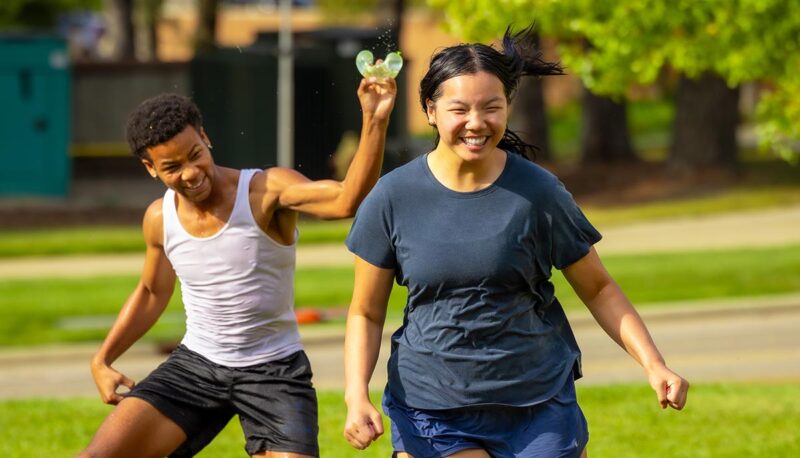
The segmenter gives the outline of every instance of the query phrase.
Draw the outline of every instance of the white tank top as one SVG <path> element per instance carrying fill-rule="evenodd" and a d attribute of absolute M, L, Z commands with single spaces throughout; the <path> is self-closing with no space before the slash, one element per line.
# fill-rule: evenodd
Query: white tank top
<path fill-rule="evenodd" d="M 296 244 L 282 245 L 270 238 L 256 223 L 249 204 L 249 182 L 258 170 L 250 169 L 240 171 L 235 203 L 229 221 L 214 235 L 207 237 L 194 237 L 184 229 L 178 218 L 173 190 L 167 190 L 163 201 L 164 249 L 180 281 L 187 324 L 182 344 L 217 364 L 233 367 L 242 367 L 280 359 L 302 349 L 293 306 Z"/>

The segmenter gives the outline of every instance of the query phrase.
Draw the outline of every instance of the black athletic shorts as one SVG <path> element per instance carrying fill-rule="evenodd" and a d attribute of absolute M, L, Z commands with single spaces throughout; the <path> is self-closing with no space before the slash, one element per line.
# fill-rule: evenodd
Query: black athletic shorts
<path fill-rule="evenodd" d="M 318 422 L 316 394 L 311 382 L 312 374 L 309 361 L 302 350 L 282 359 L 247 367 L 235 368 L 219 365 L 180 345 L 169 358 L 132 389 L 128 396 L 140 398 L 151 404 L 185 431 L 187 439 L 171 456 L 176 457 L 193 456 L 208 444 L 227 424 L 234 415 L 238 415 L 246 438 L 246 450 L 249 455 L 265 451 L 285 451 L 318 457 Z"/>

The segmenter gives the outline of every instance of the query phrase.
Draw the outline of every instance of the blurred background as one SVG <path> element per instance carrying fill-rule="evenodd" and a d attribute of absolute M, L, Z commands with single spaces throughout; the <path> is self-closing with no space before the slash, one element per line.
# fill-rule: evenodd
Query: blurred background
<path fill-rule="evenodd" d="M 437 48 L 468 41 L 496 42 L 508 25 L 521 29 L 534 22 L 545 58 L 562 62 L 568 75 L 523 81 L 513 102 L 510 127 L 539 148 L 536 161 L 558 175 L 605 238 L 597 247 L 605 263 L 644 316 L 670 365 L 694 383 L 687 412 L 659 413 L 637 365 L 600 332 L 559 273 L 553 279 L 584 351 L 585 378 L 578 386 L 593 431 L 592 456 L 736 456 L 800 456 L 800 336 L 800 168 L 800 3 L 786 0 L 405 0 L 4 0 L 0 5 L 0 365 L 0 452 L 5 456 L 70 456 L 83 447 L 108 410 L 95 396 L 87 364 L 137 280 L 144 252 L 140 226 L 145 207 L 164 192 L 129 152 L 123 136 L 127 115 L 141 100 L 168 91 L 192 97 L 201 109 L 217 163 L 232 167 L 292 166 L 313 179 L 341 177 L 357 142 L 360 118 L 354 57 L 363 48 L 381 56 L 399 49 L 406 63 L 398 78 L 400 94 L 390 124 L 384 173 L 433 148 L 433 134 L 418 104 L 418 84 Z M 344 317 L 352 286 L 352 258 L 342 246 L 351 222 L 301 221 L 296 290 L 298 317 L 320 391 L 323 456 L 355 456 L 340 437 L 343 412 L 340 354 Z M 158 324 L 117 365 L 136 380 L 144 376 L 182 336 L 184 317 L 178 291 Z M 203 456 L 242 456 L 241 435 L 234 421 Z M 386 330 L 392 332 L 401 322 L 406 291 L 394 288 Z M 385 438 L 363 456 L 388 456 Z M 375 390 L 384 382 L 383 359 L 376 371 Z"/>
<path fill-rule="evenodd" d="M 57 207 L 94 197 L 107 179 L 114 179 L 104 203 L 129 204 L 116 190 L 120 179 L 136 183 L 142 177 L 123 140 L 125 117 L 143 99 L 165 91 L 192 96 L 200 106 L 220 164 L 237 167 L 277 164 L 280 28 L 291 31 L 293 126 L 291 164 L 312 178 L 335 177 L 347 162 L 346 152 L 359 126 L 357 100 L 351 95 L 359 75 L 352 70 L 355 53 L 371 48 L 380 54 L 400 48 L 407 63 L 399 79 L 402 93 L 391 124 L 386 170 L 428 150 L 432 133 L 418 107 L 417 85 L 435 49 L 462 41 L 495 41 L 508 24 L 521 28 L 535 21 L 547 59 L 562 61 L 569 75 L 524 82 L 515 100 L 512 127 L 541 148 L 537 159 L 560 172 L 576 194 L 608 192 L 621 187 L 675 187 L 650 191 L 657 194 L 686 192 L 687 186 L 709 189 L 752 177 L 750 162 L 766 163 L 781 157 L 790 162 L 796 160 L 800 102 L 793 96 L 798 86 L 798 20 L 792 2 L 775 1 L 657 2 L 503 1 L 318 0 L 288 1 L 288 13 L 282 18 L 278 0 L 8 0 L 0 9 L 4 115 L 0 145 L 4 164 L 0 197 L 58 197 Z M 646 188 L 633 195 L 625 191 L 625 199 L 650 197 Z M 5 224 L 28 225 L 14 207 L 18 222 Z"/>

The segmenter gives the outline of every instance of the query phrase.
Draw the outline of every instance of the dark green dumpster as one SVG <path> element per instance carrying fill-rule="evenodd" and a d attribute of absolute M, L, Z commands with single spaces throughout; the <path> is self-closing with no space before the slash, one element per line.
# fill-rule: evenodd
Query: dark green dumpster
<path fill-rule="evenodd" d="M 70 82 L 68 53 L 64 40 L 54 37 L 0 35 L 0 157 L 3 165 L 0 169 L 0 196 L 21 196 L 26 195 L 67 196 L 70 175 L 69 144 Z"/>

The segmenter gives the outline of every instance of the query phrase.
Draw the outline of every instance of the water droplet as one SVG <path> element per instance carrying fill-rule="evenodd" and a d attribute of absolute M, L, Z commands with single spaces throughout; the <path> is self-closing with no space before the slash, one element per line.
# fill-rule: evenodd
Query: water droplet
<path fill-rule="evenodd" d="M 242 131 L 241 130 L 240 135 L 244 135 L 244 131 Z"/>
<path fill-rule="evenodd" d="M 242 53 L 242 50 L 240 46 L 237 46 L 237 51 L 238 49 L 239 53 Z"/>

